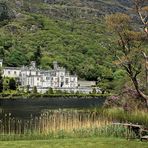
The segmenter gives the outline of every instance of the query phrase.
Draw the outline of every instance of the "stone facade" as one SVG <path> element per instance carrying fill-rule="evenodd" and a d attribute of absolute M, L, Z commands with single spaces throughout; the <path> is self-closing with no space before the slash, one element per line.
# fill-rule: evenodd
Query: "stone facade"
<path fill-rule="evenodd" d="M 32 61 L 30 66 L 28 67 L 24 66 L 20 67 L 3 67 L 3 77 L 7 77 L 18 78 L 20 81 L 21 87 L 25 87 L 30 86 L 28 87 L 32 88 L 36 86 L 39 89 L 45 88 L 43 89 L 54 88 L 76 88 L 78 85 L 78 79 L 76 75 L 71 75 L 67 72 L 65 68 L 61 67 L 58 66 L 57 62 L 54 62 L 53 65 L 54 68 L 51 70 L 47 70 L 47 71 L 40 69 L 36 68 L 36 63 L 33 61 Z M 0 60 L 0 65 L 2 68 L 2 60 Z"/>

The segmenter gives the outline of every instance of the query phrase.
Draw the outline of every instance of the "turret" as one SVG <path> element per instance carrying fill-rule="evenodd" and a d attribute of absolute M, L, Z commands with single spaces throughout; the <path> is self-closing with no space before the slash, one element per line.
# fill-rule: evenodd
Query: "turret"
<path fill-rule="evenodd" d="M 36 62 L 35 61 L 31 61 L 31 67 L 35 69 L 36 67 Z"/>
<path fill-rule="evenodd" d="M 53 68 L 56 70 L 58 67 L 57 61 L 54 61 L 53 64 Z"/>

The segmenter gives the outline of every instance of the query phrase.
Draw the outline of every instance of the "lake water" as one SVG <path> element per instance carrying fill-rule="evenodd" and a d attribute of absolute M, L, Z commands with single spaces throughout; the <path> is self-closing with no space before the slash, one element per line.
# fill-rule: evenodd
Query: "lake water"
<path fill-rule="evenodd" d="M 86 110 L 90 108 L 102 106 L 106 98 L 54 98 L 40 98 L 36 99 L 21 99 L 11 100 L 1 99 L 0 102 L 0 133 L 17 133 L 19 134 L 29 130 L 39 130 L 39 132 L 45 132 L 54 130 L 69 129 L 82 128 L 91 126 L 92 124 L 98 126 L 99 126 L 98 117 L 97 113 L 91 113 Z"/>
<path fill-rule="evenodd" d="M 105 98 L 67 98 L 39 98 L 37 99 L 12 99 L 14 100 L 6 99 L 0 100 L 0 118 L 6 114 L 11 113 L 11 116 L 21 118 L 26 118 L 30 116 L 31 115 L 35 116 L 39 115 L 42 111 L 42 110 L 49 109 L 59 109 L 70 108 L 85 109 L 93 107 L 98 107 L 102 106 L 105 101 Z"/>

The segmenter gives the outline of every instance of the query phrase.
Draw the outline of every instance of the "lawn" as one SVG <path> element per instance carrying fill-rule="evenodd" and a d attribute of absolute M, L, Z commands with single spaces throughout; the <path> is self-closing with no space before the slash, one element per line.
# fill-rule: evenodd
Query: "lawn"
<path fill-rule="evenodd" d="M 129 141 L 125 139 L 111 138 L 75 138 L 73 139 L 56 139 L 44 140 L 20 141 L 0 141 L 0 147 L 3 148 L 148 148 L 148 144 L 147 142 L 143 142 L 132 140 Z"/>

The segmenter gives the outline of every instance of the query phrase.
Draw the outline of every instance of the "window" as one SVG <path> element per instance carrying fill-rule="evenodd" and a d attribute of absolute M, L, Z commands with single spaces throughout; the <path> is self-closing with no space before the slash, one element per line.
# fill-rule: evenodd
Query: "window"
<path fill-rule="evenodd" d="M 65 81 L 66 85 L 69 83 L 69 79 L 67 77 Z"/>
<path fill-rule="evenodd" d="M 40 80 L 40 82 L 43 82 L 43 77 L 41 77 Z"/>
<path fill-rule="evenodd" d="M 14 71 L 15 76 L 16 75 L 16 71 Z"/>
<path fill-rule="evenodd" d="M 50 77 L 46 77 L 46 80 L 50 80 Z"/>
<path fill-rule="evenodd" d="M 8 71 L 8 74 L 10 74 L 10 71 Z"/>
<path fill-rule="evenodd" d="M 63 81 L 64 77 L 65 76 L 61 76 L 61 80 Z"/>

